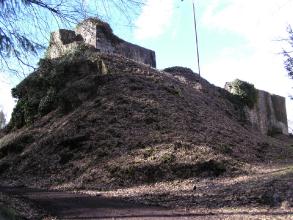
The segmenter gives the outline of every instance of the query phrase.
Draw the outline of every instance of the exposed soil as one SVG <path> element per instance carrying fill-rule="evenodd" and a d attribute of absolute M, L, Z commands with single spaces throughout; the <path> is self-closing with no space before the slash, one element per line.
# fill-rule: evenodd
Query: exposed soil
<path fill-rule="evenodd" d="M 243 116 L 241 108 L 237 103 L 237 99 L 226 91 L 212 85 L 188 69 L 178 67 L 160 71 L 119 56 L 102 54 L 90 50 L 82 53 L 75 54 L 65 60 L 42 61 L 40 68 L 18 86 L 14 92 L 19 98 L 18 111 L 15 110 L 14 119 L 21 118 L 21 124 L 14 120 L 10 127 L 0 132 L 0 185 L 61 190 L 84 190 L 102 194 L 105 198 L 116 197 L 149 205 L 164 206 L 175 208 L 189 208 L 193 210 L 228 210 L 232 209 L 247 210 L 254 206 L 258 210 L 265 210 L 269 207 L 282 208 L 289 213 L 292 207 L 292 189 L 293 143 L 292 138 L 287 136 L 269 137 L 261 134 L 250 126 Z"/>

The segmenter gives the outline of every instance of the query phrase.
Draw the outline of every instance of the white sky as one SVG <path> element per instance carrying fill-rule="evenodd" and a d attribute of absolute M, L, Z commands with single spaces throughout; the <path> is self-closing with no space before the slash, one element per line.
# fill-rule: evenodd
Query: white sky
<path fill-rule="evenodd" d="M 0 110 L 4 110 L 3 111 L 5 115 L 6 121 L 10 120 L 10 116 L 12 111 L 15 104 L 15 103 L 12 97 L 11 96 L 11 90 L 12 84 L 3 73 L 0 73 Z"/>
<path fill-rule="evenodd" d="M 148 0 L 145 6 L 135 22 L 136 27 L 137 27 L 134 31 L 135 38 L 141 40 L 149 38 L 155 38 L 160 37 L 160 36 L 168 27 L 172 25 L 170 21 L 172 20 L 173 12 L 174 5 L 172 0 Z M 163 8 L 164 10 L 161 9 Z"/>
<path fill-rule="evenodd" d="M 208 64 L 206 72 L 212 75 L 217 70 L 220 72 L 227 72 L 227 76 L 232 79 L 235 72 L 237 72 L 237 77 L 248 81 L 254 84 L 258 88 L 266 90 L 270 92 L 288 97 L 289 93 L 293 94 L 292 85 L 292 80 L 288 79 L 287 74 L 283 67 L 283 57 L 279 54 L 286 45 L 278 40 L 287 37 L 286 28 L 293 20 L 293 0 L 228 0 L 224 1 L 214 0 L 205 13 L 203 19 L 203 25 L 225 32 L 231 32 L 239 35 L 246 40 L 246 44 L 242 44 L 235 47 L 227 48 L 222 48 L 222 56 L 218 59 Z M 287 110 L 288 117 L 291 121 L 293 117 L 293 102 L 287 97 Z M 241 58 L 236 56 L 247 49 L 251 51 L 249 55 L 241 55 Z M 225 7 L 219 10 L 223 3 L 227 3 Z M 208 75 L 209 79 L 214 76 Z"/>
<path fill-rule="evenodd" d="M 287 97 L 292 93 L 293 81 L 288 78 L 283 66 L 283 57 L 279 54 L 286 45 L 276 39 L 287 37 L 286 28 L 289 24 L 293 24 L 293 0 L 195 0 L 198 23 L 199 43 L 202 76 L 214 84 L 223 87 L 224 83 L 238 78 L 252 83 L 258 88 L 269 92 Z M 197 73 L 195 50 L 194 32 L 191 0 L 148 0 L 135 21 L 136 29 L 127 29 L 111 24 L 115 33 L 128 41 L 156 50 L 158 69 L 176 65 L 190 67 Z M 11 88 L 2 77 L 0 81 L 0 105 L 4 106 L 5 114 L 10 114 L 14 101 L 8 97 Z M 293 121 L 293 101 L 287 100 L 287 110 L 288 118 Z"/>

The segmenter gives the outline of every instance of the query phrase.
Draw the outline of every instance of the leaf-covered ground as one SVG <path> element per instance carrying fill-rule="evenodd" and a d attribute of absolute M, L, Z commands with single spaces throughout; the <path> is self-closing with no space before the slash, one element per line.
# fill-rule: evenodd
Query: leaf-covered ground
<path fill-rule="evenodd" d="M 82 53 L 72 54 L 60 60 L 41 61 L 39 69 L 17 86 L 13 94 L 19 98 L 17 107 L 14 112 L 13 119 L 8 128 L 0 132 L 0 184 L 50 189 L 89 190 L 96 192 L 107 191 L 109 195 L 120 195 L 132 201 L 139 201 L 147 204 L 212 209 L 246 207 L 285 207 L 292 208 L 292 162 L 293 156 L 292 139 L 286 136 L 270 137 L 261 134 L 252 128 L 245 119 L 237 98 L 220 88 L 214 86 L 188 69 L 178 67 L 160 71 L 119 56 L 102 54 L 87 50 Z"/>

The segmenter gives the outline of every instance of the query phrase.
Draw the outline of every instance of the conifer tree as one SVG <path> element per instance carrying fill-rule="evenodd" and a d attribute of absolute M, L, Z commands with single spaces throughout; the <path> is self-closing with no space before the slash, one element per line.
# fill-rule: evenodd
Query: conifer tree
<path fill-rule="evenodd" d="M 123 15 L 128 18 L 132 16 L 128 16 L 141 6 L 144 1 L 142 0 L 0 0 L 0 70 L 5 71 L 9 70 L 19 74 L 19 71 L 20 66 L 24 70 L 28 67 L 33 68 L 31 60 L 32 60 L 32 56 L 40 55 L 45 45 L 49 40 L 50 31 L 58 29 L 58 28 L 71 25 L 80 21 L 86 17 L 92 16 L 107 19 L 102 17 L 101 11 L 105 11 L 109 14 L 112 10 L 114 13 L 106 15 L 109 17 L 114 16 L 117 10 Z"/>

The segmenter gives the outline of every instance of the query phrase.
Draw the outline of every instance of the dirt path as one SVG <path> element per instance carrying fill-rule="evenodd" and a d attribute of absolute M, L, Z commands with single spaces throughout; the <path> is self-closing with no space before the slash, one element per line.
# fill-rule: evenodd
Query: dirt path
<path fill-rule="evenodd" d="M 12 197 L 21 198 L 29 201 L 33 203 L 38 207 L 43 209 L 48 213 L 60 219 L 177 219 L 194 215 L 192 214 L 180 211 L 177 211 L 159 207 L 148 206 L 136 204 L 114 198 L 106 198 L 100 195 L 92 196 L 72 192 L 52 191 L 47 191 L 35 189 L 23 188 L 0 187 L 0 192 L 7 194 Z"/>
<path fill-rule="evenodd" d="M 292 204 L 293 194 L 292 188 L 293 180 L 293 169 L 291 163 L 287 165 L 267 167 L 258 167 L 252 174 L 235 177 L 204 179 L 200 179 L 196 183 L 197 189 L 193 191 L 194 180 L 188 180 L 165 182 L 142 186 L 133 187 L 104 192 L 105 191 L 83 191 L 75 192 L 71 191 L 43 190 L 20 187 L 0 187 L 0 193 L 7 195 L 11 198 L 18 198 L 43 210 L 47 213 L 59 219 L 157 219 L 166 219 L 170 220 L 175 219 L 243 219 L 288 219 L 293 220 L 293 208 Z M 180 207 L 182 208 L 171 209 L 158 206 L 158 204 L 170 207 Z M 143 205 L 138 203 L 151 204 L 153 205 Z"/>
<path fill-rule="evenodd" d="M 107 198 L 101 195 L 91 196 L 84 194 L 70 192 L 52 191 L 45 191 L 36 189 L 0 187 L 0 192 L 7 194 L 12 197 L 21 198 L 29 201 L 36 205 L 52 215 L 57 217 L 57 219 L 144 219 L 169 219 L 167 220 L 174 219 L 293 219 L 293 212 L 283 211 L 265 211 L 251 212 L 248 210 L 244 210 L 240 212 L 233 211 L 211 212 L 196 210 L 191 210 L 181 209 L 173 210 L 161 207 L 149 206 L 136 204 L 115 198 Z"/>

